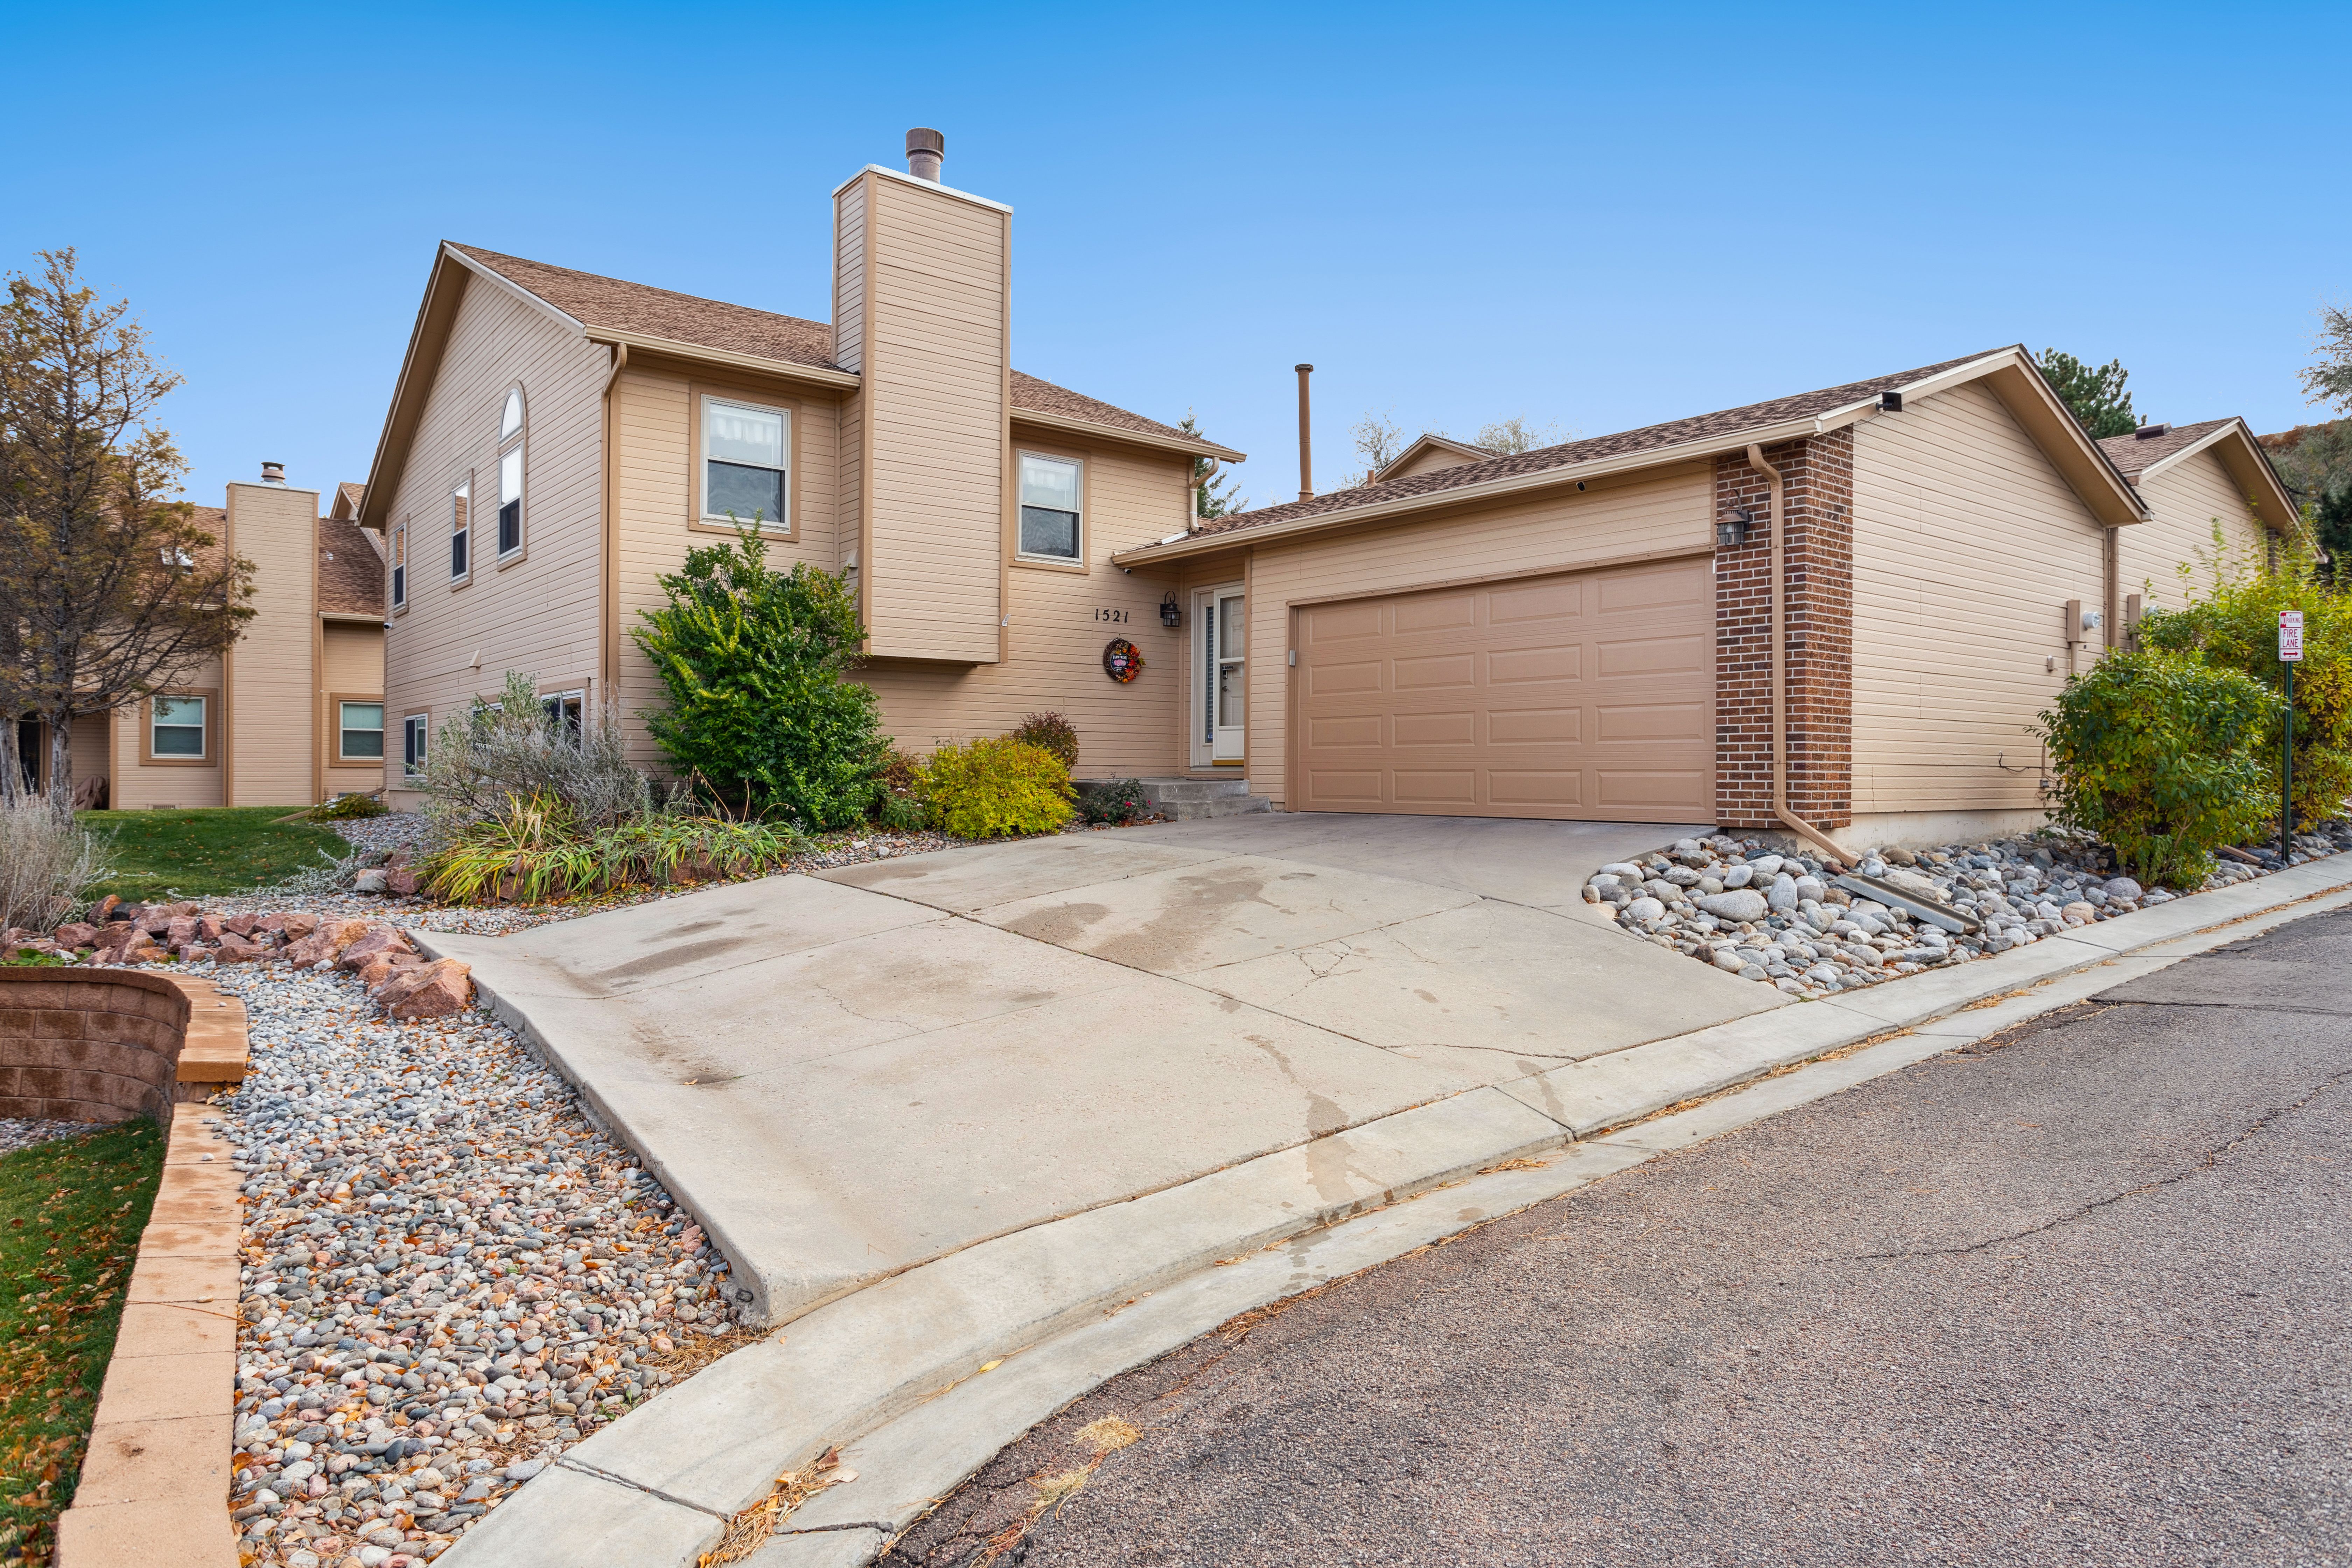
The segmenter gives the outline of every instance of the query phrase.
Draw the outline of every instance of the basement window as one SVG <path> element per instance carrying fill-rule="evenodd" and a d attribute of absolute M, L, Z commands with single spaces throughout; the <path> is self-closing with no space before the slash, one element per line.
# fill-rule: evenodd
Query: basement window
<path fill-rule="evenodd" d="M 1079 462 L 1024 453 L 1020 457 L 1020 513 L 1018 553 L 1025 557 L 1067 562 L 1079 561 L 1082 548 L 1082 475 Z"/>
<path fill-rule="evenodd" d="M 700 516 L 706 521 L 788 532 L 789 414 L 785 411 L 706 395 L 701 403 L 702 487 Z"/>

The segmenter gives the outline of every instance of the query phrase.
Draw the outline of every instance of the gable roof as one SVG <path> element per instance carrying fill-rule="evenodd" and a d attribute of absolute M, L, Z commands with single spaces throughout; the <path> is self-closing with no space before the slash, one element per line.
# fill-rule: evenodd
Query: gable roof
<path fill-rule="evenodd" d="M 2142 434 L 2152 427 L 2101 440 L 2098 447 L 2137 489 L 2174 466 L 2200 453 L 2210 451 L 2223 466 L 2263 524 L 2276 532 L 2291 528 L 2299 515 L 2298 508 L 2273 466 L 2263 444 L 2242 417 L 2230 417 L 2162 428 L 2161 434 Z"/>
<path fill-rule="evenodd" d="M 1424 432 L 1370 476 L 1376 479 L 1381 475 L 1409 468 L 1424 457 L 1438 454 L 1451 454 L 1471 462 L 1482 461 L 1498 455 L 1494 449 L 1459 441 L 1439 433 Z"/>
<path fill-rule="evenodd" d="M 1593 475 L 1695 459 L 1727 450 L 1816 435 L 1874 416 L 1885 391 L 1917 397 L 1971 381 L 1987 380 L 2104 522 L 2134 522 L 2147 515 L 2136 493 L 2051 391 L 2021 344 L 1979 354 L 1696 416 L 1368 484 L 1210 521 L 1192 531 L 1112 557 L 1122 565 L 1243 542 L 1233 536 L 1265 529 L 1286 533 L 1412 513 L 1517 490 L 1569 482 Z"/>

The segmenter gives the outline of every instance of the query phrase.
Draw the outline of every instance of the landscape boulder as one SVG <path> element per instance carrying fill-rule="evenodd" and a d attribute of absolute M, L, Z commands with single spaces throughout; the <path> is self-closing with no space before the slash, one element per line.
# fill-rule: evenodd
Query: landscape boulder
<path fill-rule="evenodd" d="M 215 962 L 224 963 L 251 962 L 268 956 L 268 948 L 233 931 L 225 931 L 219 939 L 215 952 Z"/>
<path fill-rule="evenodd" d="M 380 955 L 414 952 L 415 949 L 397 930 L 388 925 L 369 924 L 362 933 L 342 947 L 335 961 L 339 967 L 355 971 L 363 970 L 371 961 Z"/>
<path fill-rule="evenodd" d="M 414 952 L 379 952 L 369 958 L 358 972 L 362 984 L 372 995 L 378 994 L 394 977 L 407 971 L 425 966 L 427 961 Z"/>
<path fill-rule="evenodd" d="M 468 964 L 456 959 L 444 959 L 399 973 L 384 985 L 377 998 L 388 1016 L 403 1022 L 447 1016 L 465 1010 L 473 1004 L 473 989 Z"/>
<path fill-rule="evenodd" d="M 1700 910 L 1719 919 L 1739 923 L 1757 921 L 1765 919 L 1770 907 L 1764 894 L 1745 888 L 1712 895 L 1703 895 L 1693 900 Z"/>
<path fill-rule="evenodd" d="M 420 876 L 413 867 L 400 865 L 388 868 L 385 872 L 385 890 L 391 894 L 403 897 L 414 897 L 420 887 Z"/>
<path fill-rule="evenodd" d="M 366 933 L 370 922 L 357 920 L 333 920 L 320 923 L 313 931 L 289 948 L 287 957 L 297 968 L 306 968 L 333 961 L 349 945 Z"/>
<path fill-rule="evenodd" d="M 55 942 L 61 948 L 72 950 L 94 945 L 100 933 L 97 926 L 78 922 L 68 922 L 58 927 L 54 934 Z"/>

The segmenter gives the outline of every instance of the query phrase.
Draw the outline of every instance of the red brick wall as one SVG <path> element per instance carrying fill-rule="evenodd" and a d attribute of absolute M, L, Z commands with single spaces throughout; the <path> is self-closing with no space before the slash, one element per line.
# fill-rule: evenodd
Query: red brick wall
<path fill-rule="evenodd" d="M 1846 826 L 1852 813 L 1852 433 L 1844 430 L 1767 447 L 1764 456 L 1782 475 L 1786 554 L 1789 802 L 1794 813 L 1824 828 Z M 1743 452 L 1716 459 L 1716 518 L 1727 520 L 1736 507 L 1750 508 L 1756 520 L 1744 547 L 1717 552 L 1717 818 L 1725 827 L 1771 827 L 1771 646 L 1769 497 L 1765 477 L 1748 466 Z"/>

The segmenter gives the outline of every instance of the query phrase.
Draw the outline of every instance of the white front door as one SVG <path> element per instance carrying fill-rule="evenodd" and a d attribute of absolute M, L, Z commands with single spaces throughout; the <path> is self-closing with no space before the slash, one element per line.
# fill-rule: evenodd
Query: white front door
<path fill-rule="evenodd" d="M 1195 765 L 1239 765 L 1244 758 L 1245 627 L 1245 600 L 1240 585 L 1198 591 L 1194 595 L 1196 728 L 1192 750 Z"/>

